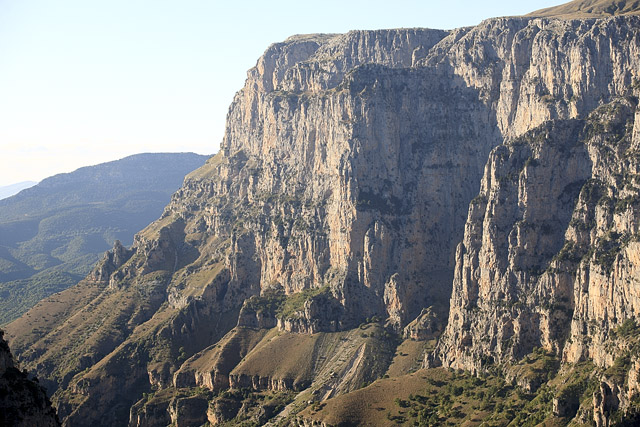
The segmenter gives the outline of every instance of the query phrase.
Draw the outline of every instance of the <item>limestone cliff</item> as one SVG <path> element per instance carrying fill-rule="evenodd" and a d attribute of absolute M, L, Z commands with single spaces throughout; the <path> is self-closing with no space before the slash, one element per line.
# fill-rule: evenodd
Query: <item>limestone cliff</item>
<path fill-rule="evenodd" d="M 226 305 L 239 305 L 244 298 L 269 290 L 280 290 L 286 294 L 329 285 L 332 297 L 342 309 L 320 329 L 334 330 L 353 325 L 372 314 L 387 318 L 399 328 L 418 315 L 422 307 L 437 301 L 453 267 L 453 248 L 449 236 L 458 234 L 463 220 L 459 211 L 469 202 L 482 168 L 482 160 L 499 140 L 497 131 L 491 131 L 489 112 L 472 91 L 453 87 L 436 69 L 413 66 L 420 52 L 426 52 L 447 33 L 423 29 L 371 32 L 356 32 L 340 36 L 311 36 L 291 39 L 266 51 L 232 105 L 222 152 L 209 166 L 206 177 L 190 176 L 165 213 L 182 215 L 189 223 L 196 219 L 201 232 L 231 239 L 232 253 L 226 262 L 231 276 Z M 190 210 L 185 213 L 184 200 L 189 202 Z"/>
<path fill-rule="evenodd" d="M 266 420 L 238 397 L 243 389 L 274 393 L 288 403 L 294 390 L 310 403 L 352 391 L 383 375 L 393 356 L 393 333 L 419 339 L 433 336 L 450 319 L 433 361 L 479 371 L 489 363 L 516 360 L 538 345 L 565 354 L 568 361 L 597 356 L 610 331 L 637 315 L 634 239 L 618 238 L 636 233 L 634 177 L 618 182 L 625 173 L 636 174 L 632 161 L 639 131 L 634 117 L 637 102 L 632 91 L 640 69 L 640 18 L 634 16 L 572 21 L 523 18 L 490 19 L 476 27 L 448 31 L 408 29 L 297 36 L 267 48 L 231 104 L 221 152 L 187 177 L 160 219 L 138 234 L 131 250 L 116 246 L 80 286 L 48 299 L 8 327 L 22 360 L 56 389 L 55 400 L 67 426 L 91 422 L 140 425 L 226 421 L 230 416 Z M 615 261 L 610 270 L 593 268 L 602 254 Z M 609 325 L 588 335 L 583 326 L 604 319 Z M 605 210 L 599 203 L 601 192 L 611 198 Z M 594 288 L 587 296 L 575 293 L 578 288 Z M 595 289 L 611 290 L 597 300 Z M 184 391 L 198 387 L 197 397 Z"/>
<path fill-rule="evenodd" d="M 637 321 L 640 313 L 639 276 L 637 272 L 639 202 L 638 171 L 639 152 L 636 128 L 638 98 L 630 94 L 597 109 L 583 120 L 551 121 L 495 149 L 489 157 L 479 195 L 470 205 L 464 238 L 457 250 L 457 260 L 448 325 L 440 341 L 436 356 L 445 366 L 476 371 L 486 370 L 496 363 L 507 365 L 540 347 L 559 355 L 569 364 L 591 359 L 601 368 L 610 368 L 625 357 L 630 377 L 625 390 L 619 381 L 606 386 L 617 402 L 608 411 L 624 407 L 638 391 L 637 372 L 632 364 L 637 363 Z"/>
<path fill-rule="evenodd" d="M 562 352 L 570 331 L 569 325 L 572 315 L 576 322 L 589 312 L 608 329 L 637 316 L 633 268 L 624 268 L 627 285 L 617 284 L 612 269 L 618 254 L 636 250 L 631 238 L 638 232 L 634 209 L 637 190 L 634 184 L 636 154 L 632 134 L 637 98 L 631 97 L 604 105 L 583 120 L 551 121 L 495 149 L 489 157 L 480 193 L 470 206 L 464 238 L 457 251 L 457 262 L 449 323 L 441 344 L 442 359 L 448 366 L 481 369 L 483 357 L 499 361 L 524 355 L 536 347 L 544 347 L 551 351 Z M 568 361 L 576 362 L 586 355 L 580 347 L 567 352 Z M 586 323 L 571 327 L 577 339 L 585 338 Z M 593 284 L 589 294 L 589 283 L 581 284 L 592 269 L 598 284 Z M 608 285 L 616 288 L 607 292 Z"/>

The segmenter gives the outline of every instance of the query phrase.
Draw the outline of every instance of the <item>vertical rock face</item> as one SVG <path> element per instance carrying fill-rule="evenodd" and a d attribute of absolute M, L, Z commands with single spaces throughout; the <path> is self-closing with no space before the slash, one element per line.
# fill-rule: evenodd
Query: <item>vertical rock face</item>
<path fill-rule="evenodd" d="M 34 380 L 28 378 L 26 373 L 21 372 L 15 365 L 7 343 L 3 338 L 4 333 L 0 329 L 0 425 L 22 427 L 52 427 L 61 425 L 43 388 Z"/>
<path fill-rule="evenodd" d="M 490 20 L 459 39 L 460 54 L 448 62 L 469 86 L 475 86 L 495 107 L 498 126 L 505 138 L 505 144 L 493 150 L 486 165 L 479 195 L 470 204 L 464 237 L 457 250 L 449 323 L 434 355 L 425 362 L 478 371 L 495 362 L 508 362 L 540 347 L 562 354 L 569 363 L 592 357 L 600 366 L 610 366 L 619 352 L 606 351 L 605 343 L 626 319 L 638 319 L 637 276 L 635 265 L 637 222 L 635 207 L 638 189 L 634 180 L 637 173 L 637 98 L 633 95 L 637 77 L 639 23 L 636 18 L 615 18 L 604 20 L 504 20 L 502 27 Z M 465 64 L 463 52 L 485 59 L 490 65 L 482 70 Z M 507 42 L 496 46 L 495 39 Z M 474 32 L 479 36 L 473 46 Z"/>
<path fill-rule="evenodd" d="M 123 246 L 119 240 L 115 240 L 113 249 L 105 253 L 103 259 L 94 270 L 90 273 L 89 278 L 92 280 L 100 282 L 108 282 L 110 279 L 112 274 L 122 266 L 131 256 L 133 251 L 128 250 Z"/>
<path fill-rule="evenodd" d="M 564 351 L 565 358 L 572 363 L 588 356 L 601 366 L 611 366 L 619 352 L 607 347 L 607 342 L 614 341 L 620 350 L 630 351 L 624 347 L 625 335 L 636 334 L 632 326 L 640 316 L 639 234 L 640 208 L 639 178 L 640 156 L 638 135 L 634 130 L 638 127 L 637 97 L 633 101 L 635 114 L 628 103 L 614 103 L 596 111 L 592 118 L 591 131 L 597 130 L 601 133 L 595 137 L 596 146 L 590 149 L 593 165 L 593 180 L 588 183 L 596 194 L 600 195 L 593 209 L 588 210 L 580 203 L 574 213 L 575 223 L 581 230 L 569 230 L 568 237 L 580 245 L 586 245 L 589 250 L 578 267 L 575 280 L 573 300 L 575 304 L 569 339 Z M 579 215 L 586 210 L 590 216 Z"/>
<path fill-rule="evenodd" d="M 467 85 L 479 91 L 482 99 L 490 105 L 495 113 L 498 126 L 504 137 L 518 136 L 550 119 L 573 118 L 586 114 L 613 95 L 626 93 L 633 82 L 639 59 L 638 22 L 636 17 L 620 17 L 600 20 L 570 20 L 507 18 L 489 20 L 467 31 L 461 30 L 455 31 L 441 42 L 423 62 L 447 67 Z"/>
<path fill-rule="evenodd" d="M 464 238 L 457 251 L 457 262 L 449 323 L 440 344 L 440 358 L 446 366 L 476 370 L 489 363 L 508 361 L 528 353 L 536 346 L 564 354 L 567 361 L 576 362 L 587 356 L 603 366 L 612 365 L 616 352 L 605 351 L 604 344 L 612 331 L 624 321 L 638 317 L 638 277 L 633 259 L 637 249 L 634 236 L 638 234 L 637 201 L 639 194 L 635 182 L 637 157 L 632 132 L 637 99 L 631 96 L 600 107 L 584 120 L 551 121 L 495 149 L 489 157 L 480 194 L 470 205 Z M 588 324 L 599 325 L 589 331 Z"/>
<path fill-rule="evenodd" d="M 193 213 L 200 216 L 199 225 L 208 233 L 230 237 L 233 250 L 227 262 L 232 278 L 230 286 L 241 298 L 275 288 L 288 294 L 329 285 L 334 299 L 344 308 L 333 321 L 345 328 L 373 315 L 388 317 L 399 329 L 418 315 L 423 307 L 443 298 L 453 265 L 453 241 L 461 233 L 464 209 L 474 193 L 488 151 L 501 140 L 489 110 L 478 98 L 476 91 L 460 87 L 438 68 L 413 66 L 447 33 L 433 30 L 395 30 L 295 38 L 270 48 L 250 73 L 244 89 L 238 93 L 230 111 L 222 152 L 210 165 L 215 181 L 194 176 L 174 198 L 165 215 L 177 213 L 190 220 Z M 184 199 L 194 203 L 194 212 L 184 212 Z"/>

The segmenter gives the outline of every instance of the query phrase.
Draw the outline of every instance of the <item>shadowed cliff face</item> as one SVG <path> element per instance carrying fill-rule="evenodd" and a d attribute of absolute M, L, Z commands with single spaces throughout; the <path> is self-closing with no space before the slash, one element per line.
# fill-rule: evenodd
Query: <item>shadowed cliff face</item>
<path fill-rule="evenodd" d="M 34 380 L 28 378 L 27 374 L 21 371 L 15 366 L 12 355 L 6 342 L 3 338 L 4 332 L 0 329 L 0 424 L 4 426 L 13 426 L 20 427 L 35 426 L 52 427 L 61 425 L 43 388 Z"/>
<path fill-rule="evenodd" d="M 358 31 L 342 35 L 297 36 L 270 47 L 257 63 L 229 110 L 226 133 L 220 153 L 187 177 L 160 219 L 137 235 L 131 251 L 117 246 L 81 285 L 44 302 L 7 328 L 22 359 L 58 388 L 55 398 L 68 426 L 107 416 L 112 423 L 124 423 L 133 404 L 131 423 L 143 425 L 147 417 L 173 421 L 179 412 L 173 391 L 186 387 L 225 388 L 310 388 L 319 399 L 352 390 L 382 374 L 390 359 L 384 339 L 347 331 L 368 319 L 380 319 L 396 332 L 410 324 L 408 334 L 422 336 L 419 325 L 432 325 L 432 315 L 445 321 L 451 299 L 450 321 L 437 354 L 444 364 L 478 370 L 489 355 L 500 361 L 519 357 L 537 344 L 560 351 L 570 334 L 579 334 L 580 319 L 568 330 L 570 314 L 556 308 L 578 301 L 567 265 L 545 275 L 544 270 L 564 248 L 586 180 L 618 174 L 598 167 L 598 137 L 588 134 L 593 109 L 629 94 L 640 67 L 640 19 L 619 17 L 606 20 L 563 21 L 519 18 L 489 20 L 476 27 L 451 31 L 423 30 Z M 279 369 L 268 362 L 273 339 L 292 351 L 283 357 L 306 361 Z M 625 112 L 615 124 L 635 111 L 634 100 L 616 101 Z M 344 355 L 332 361 L 340 368 L 328 369 L 326 363 L 336 344 Z M 163 399 L 141 400 L 142 393 L 163 389 Z M 247 332 L 246 328 L 269 329 L 278 336 Z M 302 354 L 297 350 L 307 345 L 320 350 Z M 537 304 L 553 304 L 554 310 L 534 308 Z M 18 333 L 38 327 L 38 334 Z"/>

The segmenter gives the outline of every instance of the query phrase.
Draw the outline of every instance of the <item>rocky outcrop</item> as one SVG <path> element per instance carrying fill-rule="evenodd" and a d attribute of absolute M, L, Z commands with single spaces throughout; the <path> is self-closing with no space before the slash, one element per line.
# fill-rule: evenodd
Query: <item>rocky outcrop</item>
<path fill-rule="evenodd" d="M 230 386 L 231 388 L 240 389 L 244 388 L 256 390 L 290 391 L 300 391 L 309 387 L 310 383 L 309 381 L 297 382 L 291 378 L 283 378 L 261 377 L 257 375 L 250 376 L 245 374 L 232 374 L 229 378 Z"/>
<path fill-rule="evenodd" d="M 192 393 L 184 389 L 178 390 L 164 390 L 157 393 L 145 394 L 142 399 L 131 406 L 129 421 L 129 427 L 145 427 L 171 425 L 184 427 L 198 425 L 204 425 L 208 419 L 208 411 L 209 405 L 207 396 L 202 394 Z"/>
<path fill-rule="evenodd" d="M 131 406 L 129 422 L 129 426 L 134 427 L 150 427 L 162 425 L 167 425 L 171 424 L 172 420 L 168 410 L 169 402 L 165 401 L 155 402 L 148 402 L 144 399 Z"/>
<path fill-rule="evenodd" d="M 610 425 L 610 415 L 618 410 L 620 403 L 618 397 L 619 392 L 617 383 L 612 385 L 606 382 L 600 382 L 599 390 L 594 393 L 593 401 L 594 413 L 594 419 L 596 426 L 601 427 Z"/>
<path fill-rule="evenodd" d="M 218 391 L 230 388 L 230 374 L 234 368 L 267 334 L 267 330 L 254 330 L 243 327 L 236 327 L 215 344 L 195 354 L 183 364 L 173 376 L 173 386 L 177 388 L 194 387 L 201 387 L 214 391 Z"/>
<path fill-rule="evenodd" d="M 452 270 L 453 250 L 450 237 L 463 223 L 461 211 L 471 198 L 482 169 L 481 160 L 499 140 L 498 132 L 492 132 L 487 110 L 474 92 L 450 85 L 445 72 L 429 67 L 412 67 L 446 32 L 426 30 L 396 30 L 375 32 L 356 32 L 338 36 L 308 36 L 271 47 L 265 54 L 232 105 L 220 159 L 210 163 L 212 180 L 199 175 L 190 176 L 167 210 L 167 215 L 198 215 L 198 225 L 214 235 L 230 235 L 233 252 L 227 263 L 233 276 L 229 286 L 241 299 L 273 288 L 288 294 L 328 285 L 336 302 L 344 308 L 320 327 L 282 322 L 293 330 L 334 329 L 356 324 L 370 316 L 388 317 L 399 328 L 412 320 L 426 303 L 440 298 L 440 271 Z M 325 81 L 312 80 L 324 76 L 331 76 Z M 222 201 L 212 207 L 210 199 Z"/>
<path fill-rule="evenodd" d="M 429 307 L 422 310 L 422 311 L 418 317 L 404 328 L 403 335 L 405 339 L 420 340 L 424 340 L 433 338 L 439 336 L 444 326 L 443 322 L 438 317 L 433 307 Z"/>
<path fill-rule="evenodd" d="M 301 308 L 287 315 L 283 315 L 277 319 L 277 325 L 279 329 L 289 332 L 312 334 L 322 331 L 331 332 L 335 332 L 343 328 L 342 322 L 335 319 L 342 319 L 344 307 L 339 304 L 328 292 L 319 292 L 306 300 Z"/>
<path fill-rule="evenodd" d="M 169 412 L 171 420 L 171 424 L 180 427 L 186 427 L 205 424 L 208 420 L 207 416 L 208 402 L 207 397 L 197 396 L 190 396 L 173 399 L 169 407 Z"/>
<path fill-rule="evenodd" d="M 207 415 L 208 421 L 213 425 L 221 424 L 233 420 L 237 415 L 242 406 L 242 402 L 232 399 L 219 398 L 214 401 L 213 406 L 209 408 Z"/>
<path fill-rule="evenodd" d="M 37 379 L 28 377 L 27 373 L 18 369 L 14 362 L 7 343 L 3 338 L 4 332 L 0 329 L 0 425 L 4 426 L 27 427 L 52 427 L 60 425 L 57 415 L 50 402 L 43 387 L 39 385 Z"/>
<path fill-rule="evenodd" d="M 247 304 L 248 299 L 240 310 L 237 327 L 243 327 L 259 329 L 271 329 L 277 325 L 277 321 L 274 313 L 256 309 Z"/>
<path fill-rule="evenodd" d="M 566 333 L 548 327 L 550 316 L 563 315 L 557 308 L 549 309 L 551 301 L 568 302 L 571 289 L 563 272 L 544 274 L 550 262 L 564 245 L 563 231 L 568 225 L 575 200 L 581 187 L 588 177 L 589 160 L 585 147 L 576 140 L 580 131 L 578 123 L 560 122 L 546 125 L 509 144 L 498 147 L 489 158 L 480 194 L 471 204 L 463 242 L 459 245 L 449 321 L 440 345 L 440 353 L 446 366 L 475 370 L 482 368 L 482 363 L 503 361 L 522 356 L 543 343 L 551 350 L 558 350 Z M 552 319 L 561 326 L 568 324 L 569 317 Z"/>
<path fill-rule="evenodd" d="M 89 278 L 97 282 L 102 282 L 109 283 L 112 274 L 128 261 L 129 259 L 135 251 L 126 249 L 119 240 L 115 240 L 113 249 L 111 251 L 107 251 L 104 256 L 102 261 L 98 263 L 98 264 L 89 275 Z"/>
<path fill-rule="evenodd" d="M 386 316 L 397 329 L 406 325 L 437 298 L 448 281 L 434 280 L 437 272 L 453 270 L 455 243 L 462 238 L 463 213 L 476 190 L 488 151 L 506 138 L 514 138 L 549 120 L 582 117 L 602 102 L 627 92 L 638 68 L 637 18 L 618 18 L 596 21 L 565 21 L 511 18 L 486 21 L 477 27 L 450 32 L 402 30 L 299 37 L 271 47 L 263 56 L 232 104 L 221 155 L 204 171 L 188 178 L 184 188 L 175 196 L 165 215 L 180 215 L 210 235 L 231 236 L 232 252 L 226 262 L 232 277 L 226 303 L 239 305 L 245 297 L 278 288 L 288 294 L 329 284 L 333 297 L 344 309 L 327 327 L 348 327 L 371 315 Z M 289 325 L 303 331 L 314 327 Z"/>

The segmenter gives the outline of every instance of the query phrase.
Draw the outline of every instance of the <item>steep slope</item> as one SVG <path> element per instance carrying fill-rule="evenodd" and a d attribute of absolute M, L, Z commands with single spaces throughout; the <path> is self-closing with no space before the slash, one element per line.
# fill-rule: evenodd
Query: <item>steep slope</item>
<path fill-rule="evenodd" d="M 203 164 L 207 157 L 189 153 L 141 154 L 51 177 L 13 197 L 0 201 L 0 325 L 18 317 L 42 298 L 69 287 L 83 278 L 106 250 L 118 239 L 128 245 L 132 243 L 134 233 L 159 217 L 170 196 L 181 184 L 185 175 Z"/>
<path fill-rule="evenodd" d="M 531 13 L 526 16 L 535 17 L 553 17 L 566 19 L 589 18 L 599 18 L 617 15 L 636 15 L 640 14 L 640 3 L 635 0 L 574 0 L 574 1 L 558 6 L 542 9 Z"/>
<path fill-rule="evenodd" d="M 29 379 L 26 373 L 20 371 L 14 364 L 12 355 L 6 342 L 3 338 L 3 331 L 0 329 L 0 425 L 4 426 L 27 427 L 52 427 L 61 425 L 44 390 L 35 379 Z"/>
<path fill-rule="evenodd" d="M 483 274 L 488 267 L 471 257 L 466 268 L 458 242 L 477 238 L 477 218 L 488 203 L 500 215 L 487 235 L 500 234 L 489 257 L 499 268 L 487 282 L 487 304 L 508 294 L 491 295 L 492 285 L 536 287 L 528 280 L 560 252 L 583 181 L 591 177 L 589 144 L 619 133 L 619 123 L 633 116 L 637 102 L 630 96 L 640 65 L 640 17 L 616 17 L 611 19 L 571 21 L 517 18 L 488 20 L 476 27 L 451 31 L 423 30 L 357 31 L 342 35 L 297 36 L 270 47 L 260 59 L 231 106 L 221 152 L 187 177 L 160 219 L 135 236 L 131 250 L 117 245 L 80 285 L 47 299 L 7 327 L 21 360 L 57 391 L 53 398 L 67 426 L 89 423 L 152 425 L 170 422 L 190 424 L 247 420 L 262 424 L 286 404 L 278 421 L 287 422 L 306 405 L 352 392 L 385 374 L 412 367 L 393 356 L 402 335 L 431 340 L 446 321 L 451 299 L 450 323 L 434 360 L 479 371 L 484 367 L 486 353 L 500 361 L 518 360 L 535 345 L 535 330 L 503 348 L 472 347 L 456 330 L 461 317 L 500 332 L 503 311 L 480 312 L 465 304 L 464 270 Z M 559 303 L 574 290 L 551 283 L 544 286 L 544 301 L 562 313 Z M 523 168 L 532 175 L 530 198 L 524 200 L 513 181 Z M 613 102 L 618 115 L 597 128 L 598 107 Z M 544 346 L 559 352 L 563 334 L 552 330 Z M 497 164 L 504 180 L 487 180 Z M 535 218 L 531 232 L 521 220 L 523 214 Z M 418 359 L 429 346 L 425 343 L 414 346 Z M 598 130 L 588 137 L 589 122 Z M 544 161 L 538 177 L 534 164 Z"/>

